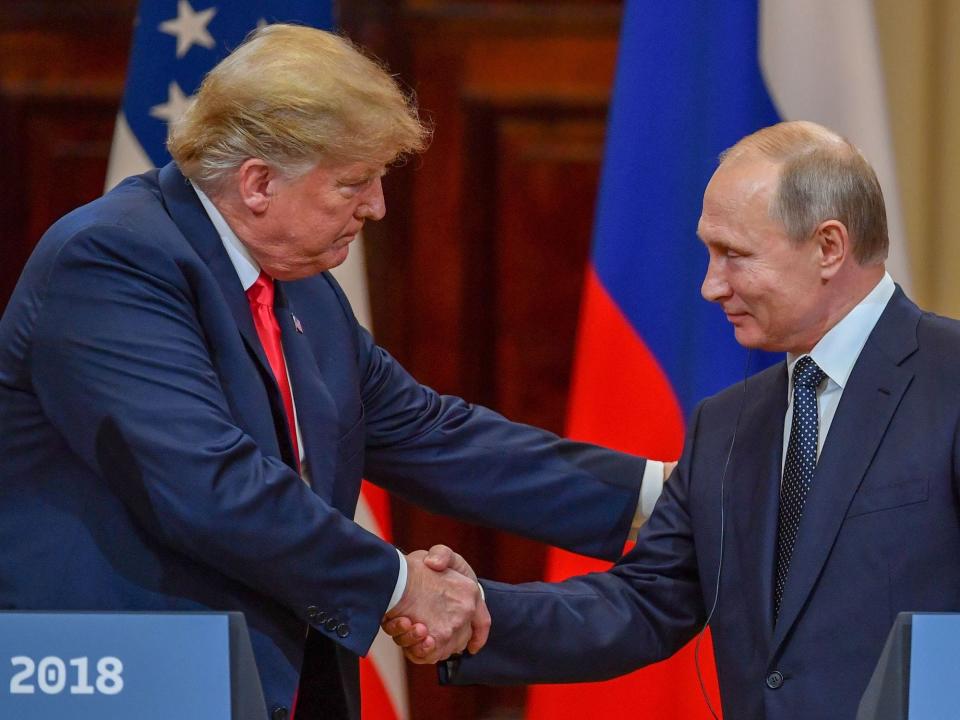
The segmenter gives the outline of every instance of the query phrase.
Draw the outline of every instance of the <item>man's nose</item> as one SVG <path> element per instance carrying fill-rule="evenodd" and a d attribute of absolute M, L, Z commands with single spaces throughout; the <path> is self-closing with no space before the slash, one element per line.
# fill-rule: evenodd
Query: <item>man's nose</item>
<path fill-rule="evenodd" d="M 729 296 L 730 292 L 729 286 L 720 267 L 721 261 L 711 258 L 704 278 L 701 287 L 701 293 L 703 298 L 711 302 L 718 302 Z"/>
<path fill-rule="evenodd" d="M 362 218 L 377 221 L 384 217 L 386 211 L 381 178 L 377 176 L 366 191 L 363 201 L 357 208 L 357 215 Z"/>

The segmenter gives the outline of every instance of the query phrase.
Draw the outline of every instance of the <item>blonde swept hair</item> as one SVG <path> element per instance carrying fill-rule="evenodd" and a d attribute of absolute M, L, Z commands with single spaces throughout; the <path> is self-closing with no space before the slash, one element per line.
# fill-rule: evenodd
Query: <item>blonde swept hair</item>
<path fill-rule="evenodd" d="M 321 161 L 335 163 L 362 162 L 383 166 L 412 153 L 423 152 L 430 132 L 421 122 L 412 97 L 404 93 L 383 66 L 363 54 L 346 38 L 319 29 L 276 23 L 257 30 L 207 74 L 186 112 L 169 127 L 167 147 L 182 172 L 206 191 L 214 191 L 248 158 L 261 158 L 290 177 L 300 176 Z"/>
<path fill-rule="evenodd" d="M 846 139 L 825 127 L 809 121 L 788 121 L 764 128 L 742 139 L 719 156 L 722 163 L 758 154 L 780 165 L 778 186 L 770 204 L 770 216 L 782 223 L 790 238 L 797 243 L 805 241 L 821 222 L 831 219 L 841 221 L 851 234 L 854 257 L 860 265 L 879 263 L 887 258 L 889 244 L 885 206 L 880 184 L 873 168 L 858 149 Z"/>

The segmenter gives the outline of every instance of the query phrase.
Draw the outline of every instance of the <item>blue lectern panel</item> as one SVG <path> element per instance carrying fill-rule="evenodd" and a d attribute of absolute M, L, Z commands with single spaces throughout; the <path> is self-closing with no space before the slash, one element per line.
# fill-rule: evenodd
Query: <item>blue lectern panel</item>
<path fill-rule="evenodd" d="M 0 718 L 14 720 L 103 720 L 107 718 L 136 718 L 140 720 L 230 720 L 229 632 L 227 615 L 119 614 L 8 613 L 0 615 Z"/>
<path fill-rule="evenodd" d="M 949 614 L 914 614 L 912 625 L 909 697 L 909 720 L 934 720 L 957 717 L 960 700 L 960 616 Z"/>

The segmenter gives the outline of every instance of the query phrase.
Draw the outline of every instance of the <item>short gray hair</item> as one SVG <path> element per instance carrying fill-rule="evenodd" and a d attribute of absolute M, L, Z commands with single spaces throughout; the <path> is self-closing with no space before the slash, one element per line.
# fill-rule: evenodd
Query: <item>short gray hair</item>
<path fill-rule="evenodd" d="M 769 208 L 771 217 L 781 222 L 790 238 L 798 243 L 805 241 L 822 221 L 834 219 L 844 224 L 851 236 L 854 257 L 860 265 L 879 263 L 886 259 L 889 246 L 885 206 L 881 188 L 875 172 L 859 150 L 846 139 L 818 124 L 805 121 L 791 121 L 764 128 L 742 139 L 720 156 L 721 162 L 734 161 L 742 157 L 758 154 L 780 165 L 778 186 Z"/>

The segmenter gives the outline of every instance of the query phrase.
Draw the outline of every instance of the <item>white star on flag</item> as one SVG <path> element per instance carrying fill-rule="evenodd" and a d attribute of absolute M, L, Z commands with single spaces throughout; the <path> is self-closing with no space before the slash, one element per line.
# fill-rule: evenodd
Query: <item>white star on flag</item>
<path fill-rule="evenodd" d="M 178 18 L 165 21 L 158 26 L 160 31 L 176 37 L 177 41 L 176 57 L 180 58 L 184 56 L 194 44 L 211 50 L 215 45 L 215 41 L 207 30 L 207 26 L 217 12 L 217 7 L 212 7 L 198 12 L 194 11 L 188 0 L 178 0 Z"/>
<path fill-rule="evenodd" d="M 184 94 L 177 82 L 171 81 L 168 87 L 168 98 L 166 103 L 159 104 L 151 107 L 149 114 L 153 117 L 170 122 L 177 120 L 183 114 L 192 99 Z"/>

